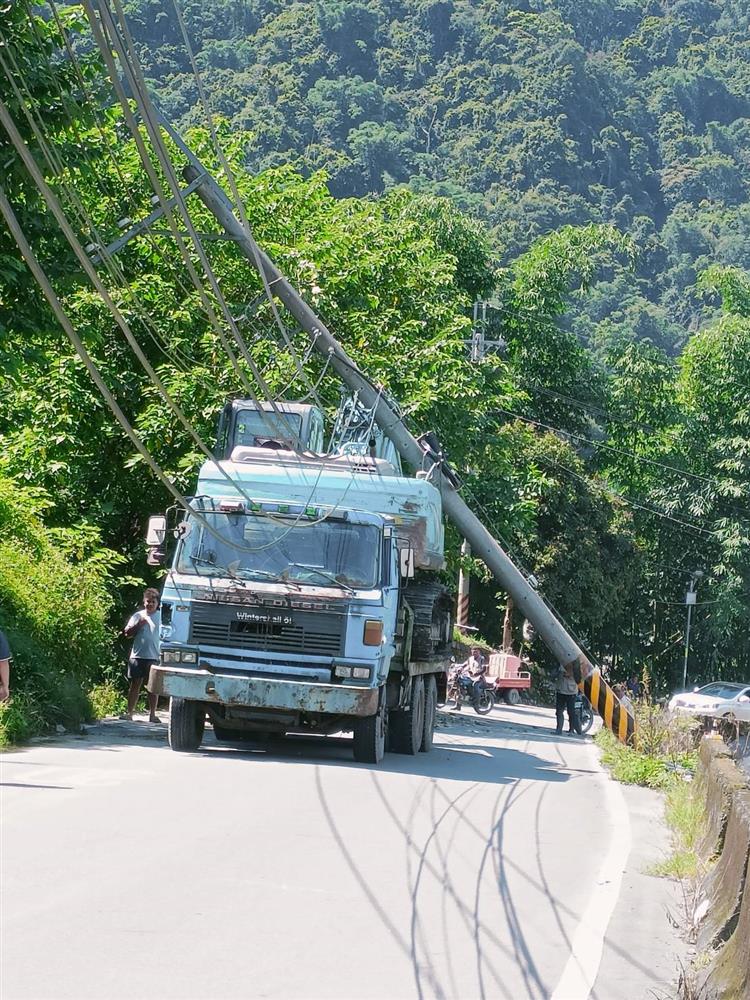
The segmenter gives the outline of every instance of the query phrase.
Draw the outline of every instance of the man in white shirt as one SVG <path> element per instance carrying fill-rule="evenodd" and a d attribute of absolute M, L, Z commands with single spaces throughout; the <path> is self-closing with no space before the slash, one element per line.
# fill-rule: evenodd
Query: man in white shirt
<path fill-rule="evenodd" d="M 131 721 L 143 682 L 148 680 L 150 668 L 160 661 L 160 629 L 161 621 L 159 592 L 154 588 L 148 588 L 143 594 L 143 608 L 132 615 L 124 629 L 124 636 L 134 638 L 127 670 L 127 674 L 130 684 L 128 695 L 127 712 L 124 717 Z M 149 721 L 156 724 L 160 721 L 156 714 L 157 696 L 148 691 L 150 716 Z"/>

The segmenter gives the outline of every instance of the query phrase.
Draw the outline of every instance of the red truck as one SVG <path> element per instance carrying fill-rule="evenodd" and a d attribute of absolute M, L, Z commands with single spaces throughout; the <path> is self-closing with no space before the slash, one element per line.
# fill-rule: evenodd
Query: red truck
<path fill-rule="evenodd" d="M 529 671 L 521 669 L 522 661 L 519 657 L 511 653 L 499 652 L 490 655 L 488 669 L 486 677 L 488 684 L 493 685 L 496 701 L 502 697 L 509 705 L 517 705 L 520 700 L 520 691 L 530 689 L 531 683 L 531 676 Z"/>

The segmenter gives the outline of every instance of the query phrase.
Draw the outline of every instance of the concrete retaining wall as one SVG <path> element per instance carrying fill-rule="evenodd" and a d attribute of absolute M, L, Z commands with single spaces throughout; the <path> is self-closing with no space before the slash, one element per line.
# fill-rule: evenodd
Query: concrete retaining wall
<path fill-rule="evenodd" d="M 697 779 L 706 796 L 709 826 L 699 850 L 705 858 L 718 857 L 705 883 L 695 911 L 702 915 L 697 942 L 699 952 L 713 951 L 714 959 L 700 976 L 701 996 L 709 1000 L 750 1000 L 750 788 L 746 779 L 733 762 L 724 744 L 717 740 L 705 740 L 701 748 L 701 765 Z"/>
<path fill-rule="evenodd" d="M 698 784 L 705 797 L 708 823 L 705 835 L 699 847 L 699 853 L 704 860 L 708 860 L 719 854 L 722 850 L 732 797 L 735 791 L 744 787 L 746 783 L 741 773 L 732 760 L 730 752 L 722 740 L 709 738 L 703 740 L 700 749 L 700 764 L 697 777 Z"/>

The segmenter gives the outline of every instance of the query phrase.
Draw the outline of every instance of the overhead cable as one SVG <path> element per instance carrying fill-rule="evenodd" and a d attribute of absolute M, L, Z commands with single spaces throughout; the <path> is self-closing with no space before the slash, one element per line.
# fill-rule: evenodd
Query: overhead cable
<path fill-rule="evenodd" d="M 213 145 L 231 190 L 234 204 L 247 237 L 252 235 L 242 199 L 233 170 L 223 150 L 215 127 L 214 118 L 203 84 L 186 27 L 179 0 L 172 0 L 198 91 L 199 98 L 203 107 Z M 297 370 L 316 402 L 321 405 L 316 390 L 306 373 L 279 313 L 254 240 L 252 244 L 256 268 L 260 277 L 276 323 L 288 348 L 291 357 Z M 119 0 L 114 0 L 124 31 L 128 30 Z"/>
<path fill-rule="evenodd" d="M 602 448 L 650 465 L 664 469 L 684 477 L 696 479 L 714 485 L 724 485 L 721 480 L 682 469 L 660 461 L 648 458 L 604 442 L 599 442 L 580 434 L 559 428 L 544 422 L 539 421 L 502 407 L 494 407 L 497 411 L 535 426 L 585 442 L 595 448 Z M 750 510 L 732 505 L 732 509 L 750 515 Z"/>
<path fill-rule="evenodd" d="M 145 79 L 125 25 L 125 41 L 120 34 L 106 0 L 97 0 L 101 25 L 97 21 L 91 0 L 83 0 L 90 18 L 109 68 L 112 79 L 141 156 L 169 222 L 192 279 L 205 298 L 205 292 L 193 266 L 168 206 L 163 188 L 157 176 L 122 88 L 114 61 L 102 33 L 103 28 L 117 53 L 134 100 L 139 110 L 155 154 L 169 186 L 213 293 L 242 356 L 278 418 L 282 420 L 274 395 L 256 365 L 237 326 L 192 220 L 170 157 L 162 139 L 159 125 L 145 83 Z M 212 314 L 224 348 L 238 372 L 242 370 L 211 306 Z M 257 400 L 243 373 L 243 377 L 248 393 Z M 297 436 L 297 445 L 302 445 Z"/>

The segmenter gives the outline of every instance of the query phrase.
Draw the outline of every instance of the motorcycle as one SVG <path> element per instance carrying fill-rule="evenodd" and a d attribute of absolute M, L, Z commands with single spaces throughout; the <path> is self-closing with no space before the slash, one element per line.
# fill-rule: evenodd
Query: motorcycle
<path fill-rule="evenodd" d="M 592 706 L 586 697 L 579 691 L 576 695 L 576 710 L 580 727 L 582 733 L 587 733 L 591 728 L 594 716 Z"/>
<path fill-rule="evenodd" d="M 486 683 L 483 677 L 473 677 L 465 672 L 465 664 L 456 664 L 451 669 L 448 680 L 446 703 L 446 708 L 460 712 L 463 702 L 467 702 L 471 704 L 477 714 L 486 715 L 490 713 L 495 704 L 495 699 L 493 691 Z"/>

